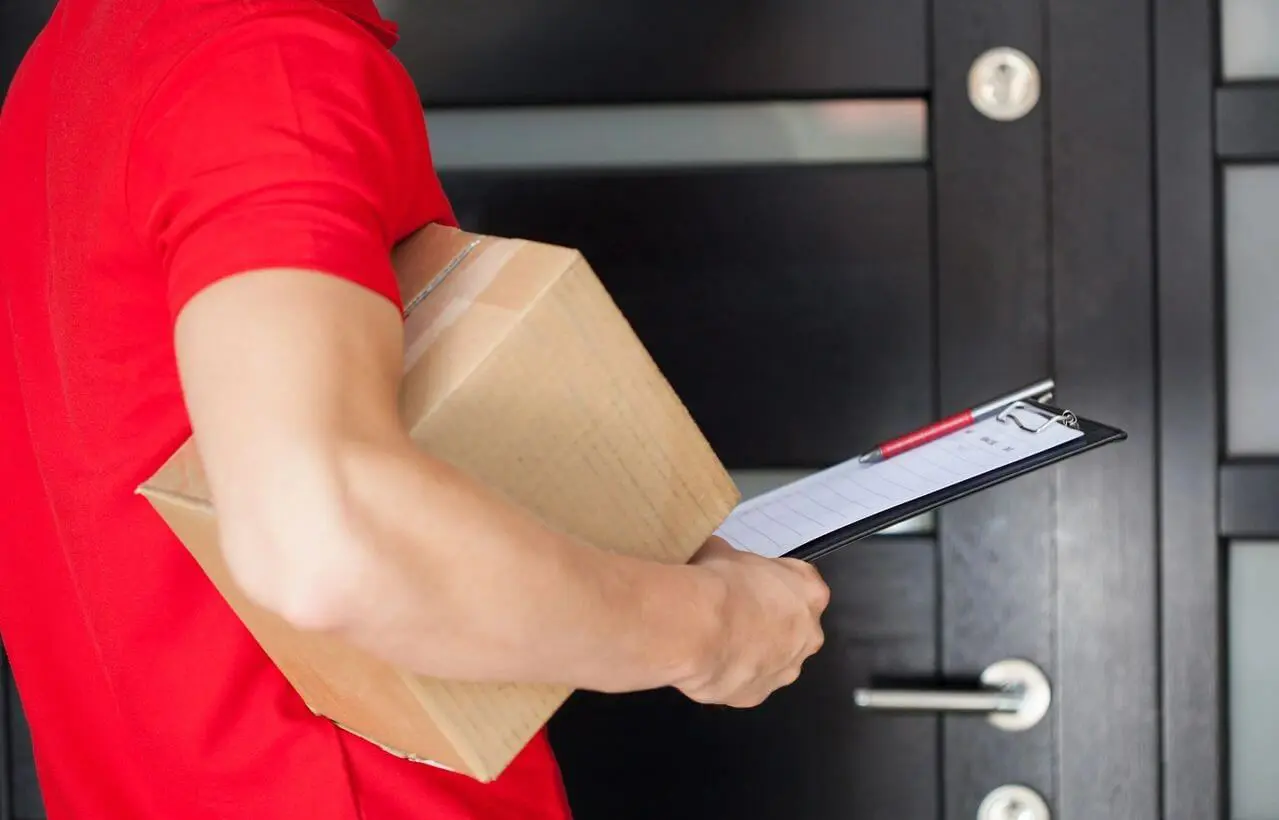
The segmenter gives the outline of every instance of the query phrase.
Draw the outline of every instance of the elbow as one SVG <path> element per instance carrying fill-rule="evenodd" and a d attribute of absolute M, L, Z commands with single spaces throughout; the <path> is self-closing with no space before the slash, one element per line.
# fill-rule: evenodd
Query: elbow
<path fill-rule="evenodd" d="M 298 630 L 356 636 L 377 630 L 385 616 L 377 591 L 396 584 L 398 572 L 382 546 L 388 530 L 383 494 L 368 489 L 386 486 L 384 448 L 357 447 L 329 442 L 280 452 L 270 460 L 275 469 L 246 472 L 239 482 L 224 481 L 222 494 L 215 497 L 222 549 L 232 581 L 252 604 L 267 610 Z"/>
<path fill-rule="evenodd" d="M 250 603 L 273 614 L 301 632 L 343 633 L 355 627 L 360 615 L 357 579 L 360 575 L 358 552 L 350 540 L 341 535 L 343 528 L 334 526 L 321 534 L 313 527 L 247 525 L 242 519 L 223 522 L 222 551 L 232 582 Z"/>

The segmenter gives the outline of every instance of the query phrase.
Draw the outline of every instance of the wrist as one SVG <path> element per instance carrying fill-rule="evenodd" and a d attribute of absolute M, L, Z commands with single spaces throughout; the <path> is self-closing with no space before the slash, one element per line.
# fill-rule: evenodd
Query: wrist
<path fill-rule="evenodd" d="M 668 678 L 666 685 L 684 689 L 697 687 L 700 683 L 713 675 L 717 659 L 724 645 L 725 618 L 729 593 L 728 585 L 723 576 L 707 568 L 695 565 L 672 567 L 680 574 L 680 606 L 673 608 L 677 614 L 672 623 L 666 641 Z"/>

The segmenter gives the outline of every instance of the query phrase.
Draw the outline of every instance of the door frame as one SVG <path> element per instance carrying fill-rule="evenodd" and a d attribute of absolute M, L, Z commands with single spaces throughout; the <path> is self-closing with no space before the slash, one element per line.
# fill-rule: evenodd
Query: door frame
<path fill-rule="evenodd" d="M 1157 176 L 1161 414 L 1161 593 L 1166 603 L 1161 612 L 1163 673 L 1164 797 L 1168 820 L 1226 819 L 1230 816 L 1230 785 L 1227 561 L 1230 538 L 1279 540 L 1279 512 L 1272 501 L 1279 493 L 1279 458 L 1231 458 L 1226 447 L 1226 328 L 1223 167 L 1232 162 L 1279 161 L 1279 81 L 1225 82 L 1221 66 L 1220 0 L 1156 0 Z"/>
<path fill-rule="evenodd" d="M 1155 192 L 1157 217 L 1160 419 L 1160 618 L 1162 674 L 1163 816 L 1171 820 L 1202 820 L 1227 817 L 1225 788 L 1223 558 L 1218 532 L 1217 493 L 1223 383 L 1220 373 L 1217 194 L 1213 126 L 1213 92 L 1217 77 L 1217 17 L 1215 0 L 1154 0 L 1157 177 Z"/>

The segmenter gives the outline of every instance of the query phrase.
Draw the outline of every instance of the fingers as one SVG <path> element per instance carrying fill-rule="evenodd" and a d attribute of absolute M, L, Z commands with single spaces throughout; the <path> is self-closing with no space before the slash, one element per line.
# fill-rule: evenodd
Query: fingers
<path fill-rule="evenodd" d="M 738 613 L 748 626 L 738 634 L 752 637 L 740 638 L 727 647 L 719 667 L 711 671 L 708 678 L 681 688 L 685 695 L 698 703 L 723 705 L 734 708 L 753 708 L 763 703 L 776 691 L 794 684 L 808 658 L 820 651 L 825 641 L 821 618 L 830 601 L 830 589 L 814 566 L 807 562 L 790 559 L 766 559 L 738 551 L 721 538 L 711 537 L 693 560 L 716 566 L 741 586 L 736 587 L 745 602 L 755 601 Z"/>
<path fill-rule="evenodd" d="M 763 704 L 778 690 L 792 684 L 798 677 L 798 671 L 794 676 L 770 686 L 754 686 L 748 689 L 738 690 L 729 694 L 717 695 L 706 693 L 683 693 L 690 699 L 703 705 L 724 706 L 735 709 L 748 709 L 755 708 Z"/>
<path fill-rule="evenodd" d="M 827 584 L 818 576 L 814 584 L 811 584 L 809 603 L 815 614 L 820 615 L 826 610 L 830 602 L 831 594 L 830 590 Z"/>
<path fill-rule="evenodd" d="M 739 696 L 723 704 L 724 705 L 736 709 L 750 709 L 755 708 L 763 704 L 771 695 L 773 691 L 767 691 L 762 693 L 755 693 Z"/>
<path fill-rule="evenodd" d="M 780 559 L 804 579 L 806 596 L 811 610 L 817 614 L 823 613 L 830 603 L 830 589 L 817 569 L 810 563 L 794 559 Z"/>
<path fill-rule="evenodd" d="M 803 643 L 797 653 L 791 660 L 785 671 L 778 676 L 780 687 L 789 686 L 796 681 L 805 662 L 819 652 L 825 643 L 825 635 L 819 624 Z"/>
<path fill-rule="evenodd" d="M 760 685 L 735 693 L 724 701 L 723 705 L 737 709 L 748 709 L 755 708 L 763 704 L 775 693 L 796 683 L 800 677 L 802 666 L 802 661 L 793 665 L 766 684 Z"/>
<path fill-rule="evenodd" d="M 823 647 L 825 634 L 819 627 L 785 668 L 773 674 L 731 684 L 721 682 L 696 689 L 681 690 L 690 700 L 707 705 L 721 705 L 738 709 L 754 708 L 764 703 L 776 692 L 792 685 L 798 681 L 805 662 Z"/>

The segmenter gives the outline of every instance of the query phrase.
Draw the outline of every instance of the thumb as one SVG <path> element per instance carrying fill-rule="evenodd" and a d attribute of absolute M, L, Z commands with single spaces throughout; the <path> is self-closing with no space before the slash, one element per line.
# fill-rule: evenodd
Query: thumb
<path fill-rule="evenodd" d="M 691 559 L 692 563 L 698 563 L 734 554 L 738 551 L 725 540 L 718 536 L 712 535 Z"/>

